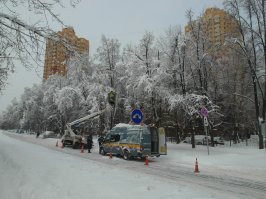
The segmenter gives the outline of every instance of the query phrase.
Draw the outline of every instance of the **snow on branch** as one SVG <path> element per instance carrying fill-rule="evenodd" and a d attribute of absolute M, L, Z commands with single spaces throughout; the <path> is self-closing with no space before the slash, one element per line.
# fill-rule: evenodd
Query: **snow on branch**
<path fill-rule="evenodd" d="M 31 25 L 26 24 L 26 23 L 14 16 L 12 16 L 2 13 L 0 13 L 0 18 L 2 18 L 8 20 L 10 23 L 15 24 L 19 26 L 24 28 L 25 29 L 38 35 L 45 38 L 48 35 L 46 35 L 42 32 L 46 29 L 42 28 L 37 28 Z M 6 24 L 1 21 L 1 24 L 6 26 L 7 27 L 11 29 L 14 29 L 18 31 L 20 30 L 17 28 L 15 28 Z M 27 36 L 29 36 L 28 34 Z"/>
<path fill-rule="evenodd" d="M 81 97 L 80 98 L 80 93 L 76 89 L 69 87 L 64 87 L 59 91 L 56 99 L 55 102 L 57 105 L 60 112 L 64 112 L 74 107 L 76 105 L 74 104 L 79 104 Z"/>
<path fill-rule="evenodd" d="M 177 109 L 179 109 L 184 110 L 187 115 L 191 116 L 195 116 L 200 115 L 200 111 L 203 106 L 204 106 L 208 109 L 209 113 L 216 113 L 219 107 L 216 105 L 212 103 L 212 102 L 207 96 L 203 95 L 191 94 L 182 95 L 176 94 L 178 95 L 171 96 L 169 99 L 170 106 L 170 110 Z"/>

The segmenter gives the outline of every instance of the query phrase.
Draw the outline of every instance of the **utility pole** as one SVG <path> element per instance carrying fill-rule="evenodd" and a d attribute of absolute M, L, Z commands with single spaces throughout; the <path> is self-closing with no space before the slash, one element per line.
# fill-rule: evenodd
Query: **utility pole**
<path fill-rule="evenodd" d="M 195 148 L 195 132 L 194 123 L 193 126 L 191 138 L 192 148 Z"/>

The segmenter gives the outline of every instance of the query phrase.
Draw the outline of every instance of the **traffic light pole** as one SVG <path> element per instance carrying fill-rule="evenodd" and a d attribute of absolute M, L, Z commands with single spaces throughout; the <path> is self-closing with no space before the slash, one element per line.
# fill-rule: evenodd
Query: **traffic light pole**
<path fill-rule="evenodd" d="M 111 120 L 110 129 L 114 128 L 113 127 L 113 116 L 114 108 L 112 108 L 111 111 Z"/>
<path fill-rule="evenodd" d="M 108 93 L 108 102 L 111 106 L 112 108 L 111 110 L 110 127 L 112 130 L 114 117 L 114 113 L 116 102 L 116 93 L 113 91 L 112 91 Z"/>

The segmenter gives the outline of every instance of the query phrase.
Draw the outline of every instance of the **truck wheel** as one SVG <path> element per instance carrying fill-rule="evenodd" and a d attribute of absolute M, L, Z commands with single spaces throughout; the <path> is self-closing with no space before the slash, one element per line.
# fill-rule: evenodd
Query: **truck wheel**
<path fill-rule="evenodd" d="M 103 148 L 100 148 L 100 154 L 104 156 L 105 154 L 106 156 L 106 153 Z"/>
<path fill-rule="evenodd" d="M 74 144 L 73 142 L 72 148 L 74 149 L 78 149 L 80 145 L 79 143 L 75 142 Z"/>
<path fill-rule="evenodd" d="M 197 145 L 202 145 L 202 143 L 200 142 L 198 142 Z"/>
<path fill-rule="evenodd" d="M 126 150 L 124 150 L 123 153 L 123 159 L 126 160 L 130 160 L 130 155 L 128 151 Z"/>

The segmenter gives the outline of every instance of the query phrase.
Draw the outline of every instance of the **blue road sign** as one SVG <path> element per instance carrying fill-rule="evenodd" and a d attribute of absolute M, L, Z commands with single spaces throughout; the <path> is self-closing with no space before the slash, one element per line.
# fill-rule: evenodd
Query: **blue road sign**
<path fill-rule="evenodd" d="M 140 109 L 134 109 L 131 113 L 131 120 L 136 124 L 140 124 L 141 123 L 143 119 L 143 115 Z"/>

